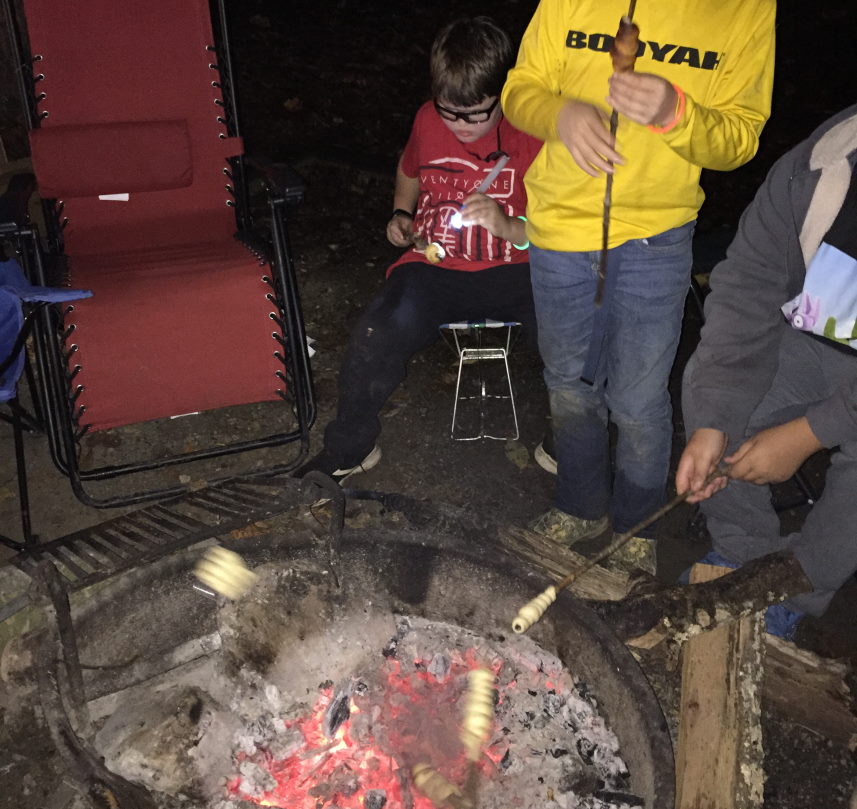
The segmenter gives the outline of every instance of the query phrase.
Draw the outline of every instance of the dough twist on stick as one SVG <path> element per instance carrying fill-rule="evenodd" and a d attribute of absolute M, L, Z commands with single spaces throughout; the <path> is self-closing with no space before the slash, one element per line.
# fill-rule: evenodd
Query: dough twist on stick
<path fill-rule="evenodd" d="M 476 668 L 468 673 L 468 686 L 463 719 L 460 731 L 460 738 L 465 748 L 468 760 L 472 762 L 478 761 L 481 755 L 481 749 L 492 727 L 494 718 L 494 674 L 486 668 Z"/>
<path fill-rule="evenodd" d="M 440 807 L 448 806 L 452 809 L 473 809 L 473 804 L 463 796 L 458 787 L 448 781 L 443 775 L 426 763 L 418 763 L 412 769 L 412 775 L 415 787 L 427 797 L 435 806 Z"/>
<path fill-rule="evenodd" d="M 241 596 L 251 587 L 258 577 L 255 573 L 248 568 L 241 556 L 234 552 L 220 546 L 214 546 L 198 561 L 194 569 L 194 573 L 201 582 L 216 592 L 230 599 L 235 600 Z"/>
<path fill-rule="evenodd" d="M 442 262 L 446 255 L 445 249 L 437 242 L 433 242 L 429 243 L 425 237 L 415 234 L 412 238 L 412 242 L 417 251 L 422 252 L 430 263 L 434 264 L 438 264 Z"/>
<path fill-rule="evenodd" d="M 652 524 L 685 500 L 696 490 L 690 489 L 678 494 L 662 507 L 635 525 L 628 531 L 616 537 L 613 541 L 587 561 L 581 568 L 569 574 L 554 585 L 552 585 L 521 608 L 512 623 L 513 632 L 520 634 L 526 631 L 539 620 L 550 605 L 556 600 L 558 593 L 622 547 L 640 531 Z M 707 476 L 700 489 L 703 489 L 716 478 L 729 476 L 729 466 L 720 466 Z"/>

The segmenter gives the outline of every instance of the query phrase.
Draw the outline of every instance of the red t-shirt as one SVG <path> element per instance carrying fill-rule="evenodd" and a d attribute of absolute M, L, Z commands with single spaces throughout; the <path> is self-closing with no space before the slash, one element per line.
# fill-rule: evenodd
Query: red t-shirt
<path fill-rule="evenodd" d="M 463 271 L 476 271 L 491 267 L 528 261 L 528 251 L 515 249 L 511 243 L 496 237 L 481 226 L 469 226 L 456 229 L 449 226 L 449 220 L 461 207 L 463 200 L 474 192 L 496 163 L 496 159 L 486 160 L 488 156 L 500 149 L 511 157 L 486 194 L 498 202 L 508 216 L 525 215 L 527 198 L 523 180 L 526 171 L 542 145 L 540 141 L 516 129 L 503 117 L 495 129 L 476 142 L 464 144 L 458 140 L 439 117 L 431 102 L 426 102 L 417 113 L 410 136 L 401 159 L 401 169 L 408 177 L 419 177 L 419 196 L 414 219 L 414 232 L 440 244 L 446 252 L 441 268 Z M 407 251 L 389 268 L 388 273 L 401 263 L 428 262 L 422 253 L 413 248 Z"/>

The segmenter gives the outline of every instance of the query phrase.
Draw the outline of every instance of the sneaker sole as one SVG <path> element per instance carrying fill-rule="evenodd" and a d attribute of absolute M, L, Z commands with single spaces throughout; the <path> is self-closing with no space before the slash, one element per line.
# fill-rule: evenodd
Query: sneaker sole
<path fill-rule="evenodd" d="M 534 454 L 534 458 L 537 464 L 543 469 L 553 475 L 557 475 L 557 463 L 555 459 L 544 450 L 542 442 L 535 449 Z"/>

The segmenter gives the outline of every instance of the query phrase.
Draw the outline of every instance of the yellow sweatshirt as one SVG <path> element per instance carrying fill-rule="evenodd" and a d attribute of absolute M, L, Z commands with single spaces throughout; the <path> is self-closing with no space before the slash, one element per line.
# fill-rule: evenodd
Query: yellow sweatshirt
<path fill-rule="evenodd" d="M 616 167 L 613 187 L 609 247 L 614 247 L 629 240 L 648 237 L 694 220 L 705 196 L 698 182 L 701 169 L 729 170 L 744 164 L 756 154 L 760 132 L 769 115 L 773 73 L 775 0 L 639 0 L 634 18 L 641 32 L 635 71 L 657 74 L 682 88 L 688 100 L 682 121 L 668 133 L 658 134 L 619 115 L 616 150 L 625 158 L 625 164 Z M 588 251 L 601 249 L 605 175 L 594 179 L 579 168 L 557 135 L 556 120 L 567 99 L 586 101 L 610 112 L 606 99 L 612 67 L 609 51 L 622 15 L 628 12 L 628 0 L 541 0 L 522 41 L 516 66 L 510 71 L 502 96 L 503 111 L 516 127 L 546 142 L 524 178 L 528 195 L 528 237 L 535 246 L 558 251 Z"/>

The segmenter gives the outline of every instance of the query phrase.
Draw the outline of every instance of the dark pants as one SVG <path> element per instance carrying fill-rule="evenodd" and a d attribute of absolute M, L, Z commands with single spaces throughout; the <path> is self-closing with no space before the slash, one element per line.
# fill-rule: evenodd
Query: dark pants
<path fill-rule="evenodd" d="M 325 428 L 324 449 L 344 468 L 356 465 L 371 451 L 381 430 L 379 414 L 390 395 L 406 377 L 408 363 L 413 356 L 436 341 L 439 336 L 438 326 L 443 323 L 471 319 L 515 320 L 522 323 L 530 345 L 536 346 L 536 325 L 528 264 L 507 265 L 474 272 L 452 271 L 420 262 L 398 266 L 361 315 L 351 335 L 338 379 L 339 397 L 336 418 Z"/>

